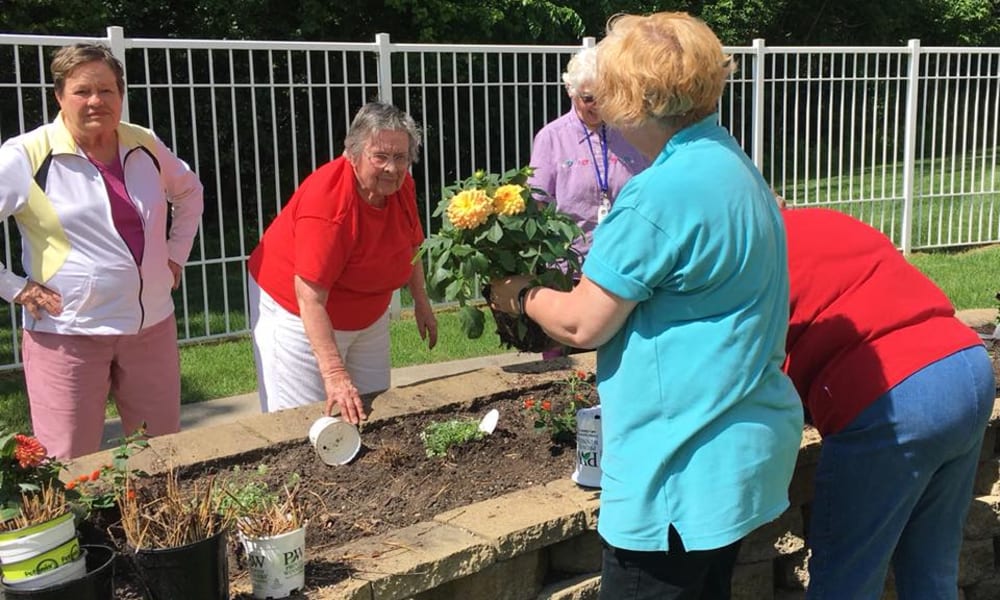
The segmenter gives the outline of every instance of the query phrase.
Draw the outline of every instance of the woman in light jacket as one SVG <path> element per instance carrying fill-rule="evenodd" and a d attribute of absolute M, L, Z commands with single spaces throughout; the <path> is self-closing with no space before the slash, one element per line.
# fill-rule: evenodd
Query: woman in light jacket
<path fill-rule="evenodd" d="M 145 424 L 147 435 L 168 434 L 179 430 L 180 394 L 179 358 L 171 290 L 178 286 L 203 210 L 202 186 L 197 176 L 148 129 L 121 122 L 125 71 L 107 47 L 97 44 L 76 44 L 61 48 L 52 59 L 51 70 L 60 111 L 53 122 L 10 140 L 0 147 L 0 217 L 13 216 L 21 233 L 23 277 L 0 265 L 0 297 L 24 306 L 23 362 L 34 433 L 54 457 L 71 458 L 99 450 L 108 395 L 114 398 L 126 432 L 133 432 Z"/>

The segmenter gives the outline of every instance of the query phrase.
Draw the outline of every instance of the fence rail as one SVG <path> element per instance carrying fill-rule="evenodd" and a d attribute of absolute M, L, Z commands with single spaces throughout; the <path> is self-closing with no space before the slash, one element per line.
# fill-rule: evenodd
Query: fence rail
<path fill-rule="evenodd" d="M 177 299 L 181 340 L 198 341 L 246 332 L 246 257 L 271 219 L 307 174 L 342 151 L 342 141 L 352 114 L 367 100 L 391 101 L 413 115 L 424 129 L 422 158 L 413 168 L 424 225 L 429 233 L 439 225 L 432 217 L 441 188 L 479 168 L 497 172 L 527 164 L 534 132 L 571 107 L 560 80 L 567 61 L 579 48 L 594 44 L 593 37 L 566 46 L 395 44 L 383 33 L 369 43 L 149 39 L 125 37 L 123 29 L 110 26 L 105 37 L 0 35 L 0 141 L 52 120 L 58 108 L 52 96 L 48 65 L 52 51 L 68 43 L 93 40 L 108 44 L 126 67 L 127 90 L 123 118 L 150 127 L 199 173 L 206 190 L 206 211 Z M 998 122 L 1000 110 L 1000 48 L 923 48 L 916 39 L 904 47 L 771 47 L 756 39 L 752 46 L 727 48 L 738 64 L 719 106 L 720 119 L 778 191 L 793 205 L 827 206 L 853 214 L 888 234 L 902 251 L 1000 243 L 1000 196 L 997 172 Z M 0 369 L 19 367 L 18 312 L 3 304 L 0 317 Z M 8 219 L 3 225 L 3 262 L 19 269 L 19 241 Z"/>

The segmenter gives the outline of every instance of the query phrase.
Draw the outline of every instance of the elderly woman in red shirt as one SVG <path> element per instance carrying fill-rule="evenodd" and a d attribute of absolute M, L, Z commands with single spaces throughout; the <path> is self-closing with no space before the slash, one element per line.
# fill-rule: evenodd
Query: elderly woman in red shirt
<path fill-rule="evenodd" d="M 391 293 L 405 285 L 413 296 L 416 327 L 431 348 L 436 344 L 437 324 L 425 290 L 422 265 L 412 260 L 424 236 L 417 213 L 414 181 L 407 170 L 419 152 L 420 132 L 412 117 L 390 105 L 370 102 L 359 110 L 345 139 L 345 153 L 308 176 L 268 228 L 249 260 L 251 321 L 262 411 L 269 412 L 325 400 L 328 416 L 336 405 L 342 417 L 355 424 L 366 417 L 360 395 L 387 389 L 390 384 L 389 332 L 388 328 Z"/>

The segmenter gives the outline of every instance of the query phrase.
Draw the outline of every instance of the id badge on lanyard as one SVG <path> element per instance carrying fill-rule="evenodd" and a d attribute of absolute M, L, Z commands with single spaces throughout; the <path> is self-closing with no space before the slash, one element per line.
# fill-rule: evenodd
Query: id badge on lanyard
<path fill-rule="evenodd" d="M 585 138 L 588 144 L 593 162 L 598 188 L 600 192 L 600 201 L 597 212 L 597 223 L 600 224 L 608 215 L 611 208 L 611 204 L 608 191 L 609 189 L 609 161 L 607 141 L 607 133 L 606 126 L 602 124 L 599 135 L 600 145 L 603 162 L 603 176 L 598 164 L 597 156 L 594 150 L 590 137 L 590 133 L 586 126 L 583 126 Z"/>
<path fill-rule="evenodd" d="M 599 224 L 607 217 L 609 213 L 611 208 L 611 204 L 608 196 L 606 192 L 601 192 L 601 198 L 597 213 L 597 223 Z"/>

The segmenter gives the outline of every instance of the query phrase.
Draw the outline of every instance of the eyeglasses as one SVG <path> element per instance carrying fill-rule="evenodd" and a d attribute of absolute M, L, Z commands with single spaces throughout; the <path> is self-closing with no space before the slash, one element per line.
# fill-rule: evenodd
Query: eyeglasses
<path fill-rule="evenodd" d="M 380 152 L 365 152 L 371 164 L 377 168 L 385 168 L 391 162 L 398 167 L 403 168 L 408 167 L 411 162 L 410 153 L 391 154 Z"/>
<path fill-rule="evenodd" d="M 584 104 L 588 105 L 592 104 L 596 102 L 595 96 L 588 94 L 580 94 L 576 97 Z"/>

